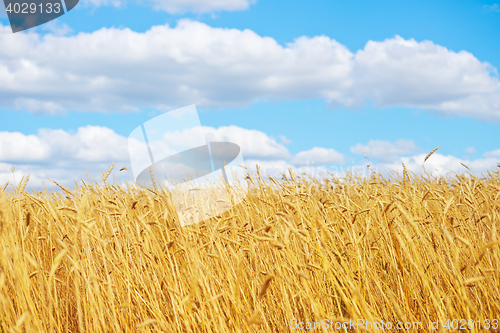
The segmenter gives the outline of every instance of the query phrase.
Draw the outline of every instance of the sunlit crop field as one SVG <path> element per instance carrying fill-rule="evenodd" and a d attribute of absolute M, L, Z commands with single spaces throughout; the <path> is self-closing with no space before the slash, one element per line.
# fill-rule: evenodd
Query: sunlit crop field
<path fill-rule="evenodd" d="M 187 227 L 180 227 L 168 192 L 79 181 L 72 189 L 61 186 L 57 192 L 27 192 L 25 181 L 0 192 L 0 332 L 289 332 L 307 323 L 337 326 L 362 319 L 366 322 L 423 323 L 422 331 L 436 331 L 429 328 L 427 323 L 439 321 L 440 331 L 447 320 L 473 319 L 472 331 L 483 331 L 488 319 L 493 330 L 493 319 L 500 319 L 500 255 L 498 230 L 500 222 L 500 173 L 498 169 L 481 176 L 466 174 L 443 178 L 408 173 L 390 178 L 374 175 L 367 180 L 350 176 L 342 180 L 331 177 L 324 181 L 288 174 L 279 179 L 264 179 L 256 174 L 249 175 L 250 192 L 244 201 L 222 215 Z M 346 324 L 346 331 L 355 331 Z M 383 331 L 402 331 L 395 328 Z"/>

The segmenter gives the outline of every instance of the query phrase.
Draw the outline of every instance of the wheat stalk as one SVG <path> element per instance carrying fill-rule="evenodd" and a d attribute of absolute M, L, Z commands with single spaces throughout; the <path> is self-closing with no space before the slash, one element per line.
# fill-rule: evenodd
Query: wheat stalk
<path fill-rule="evenodd" d="M 439 146 L 435 148 L 430 152 L 428 153 L 424 159 L 424 163 L 426 162 L 429 157 L 437 151 L 440 147 L 441 146 Z"/>
<path fill-rule="evenodd" d="M 66 187 L 65 187 L 57 182 L 53 180 L 50 180 L 65 192 L 72 195 L 73 194 L 70 189 L 69 189 Z"/>
<path fill-rule="evenodd" d="M 103 183 L 106 182 L 106 181 L 112 170 L 114 167 L 115 163 L 114 161 L 108 170 L 104 175 L 103 173 L 102 180 Z"/>
<path fill-rule="evenodd" d="M 402 163 L 403 169 L 403 180 L 404 184 L 403 182 L 404 187 L 406 187 L 406 181 L 407 177 L 409 180 L 409 177 L 408 172 L 404 163 Z"/>
<path fill-rule="evenodd" d="M 23 176 L 19 185 L 18 189 L 18 193 L 22 193 L 24 190 L 27 184 L 27 183 L 29 180 L 30 175 L 29 174 L 25 177 Z"/>

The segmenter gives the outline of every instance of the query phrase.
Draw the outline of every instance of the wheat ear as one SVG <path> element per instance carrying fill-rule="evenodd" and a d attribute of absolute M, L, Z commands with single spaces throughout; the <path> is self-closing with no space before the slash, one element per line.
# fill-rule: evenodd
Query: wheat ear
<path fill-rule="evenodd" d="M 110 174 L 113 168 L 114 168 L 115 162 L 113 162 L 111 166 L 106 173 L 106 174 L 103 175 L 102 180 L 104 183 Z"/>
<path fill-rule="evenodd" d="M 424 159 L 424 163 L 426 162 L 428 158 L 440 148 L 440 146 L 439 146 L 435 148 L 430 152 L 428 153 Z"/>

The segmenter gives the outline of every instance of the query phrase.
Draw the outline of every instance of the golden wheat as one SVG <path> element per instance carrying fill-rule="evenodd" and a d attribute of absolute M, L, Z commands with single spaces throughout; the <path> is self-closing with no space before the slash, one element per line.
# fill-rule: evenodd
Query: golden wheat
<path fill-rule="evenodd" d="M 281 181 L 248 175 L 250 192 L 244 201 L 223 214 L 201 223 L 182 228 L 166 191 L 150 191 L 127 185 L 112 185 L 105 182 L 101 185 L 84 182 L 72 189 L 59 185 L 63 192 L 12 190 L 0 192 L 0 332 L 291 332 L 291 321 L 318 322 L 327 319 L 342 322 L 360 319 L 373 322 L 423 322 L 423 331 L 431 333 L 428 322 L 464 319 L 477 321 L 500 319 L 500 239 L 498 235 L 500 220 L 500 170 L 495 170 L 482 177 L 472 175 L 430 179 L 418 175 L 387 178 L 374 174 L 368 180 L 352 175 L 343 181 L 333 178 L 324 181 L 299 177 L 292 173 Z"/>
<path fill-rule="evenodd" d="M 106 182 L 106 181 L 110 174 L 113 168 L 114 168 L 115 163 L 114 161 L 108 170 L 105 174 L 103 173 L 102 177 L 102 181 L 103 183 Z"/>
<path fill-rule="evenodd" d="M 435 148 L 425 156 L 424 160 L 424 164 L 428 159 L 429 157 L 437 151 L 440 147 L 441 146 L 439 146 Z"/>

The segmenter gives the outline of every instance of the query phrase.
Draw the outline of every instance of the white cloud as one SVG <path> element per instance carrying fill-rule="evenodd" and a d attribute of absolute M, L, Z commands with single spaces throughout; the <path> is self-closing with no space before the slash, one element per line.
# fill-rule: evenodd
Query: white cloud
<path fill-rule="evenodd" d="M 470 147 L 466 149 L 465 152 L 467 154 L 474 154 L 476 153 L 476 149 L 474 147 Z"/>
<path fill-rule="evenodd" d="M 49 157 L 50 147 L 47 143 L 42 141 L 40 138 L 34 135 L 27 135 L 17 132 L 0 132 L 0 145 L 2 148 L 0 151 L 0 161 L 36 162 L 45 160 Z"/>
<path fill-rule="evenodd" d="M 105 127 L 93 126 L 85 126 L 74 132 L 43 129 L 35 135 L 27 135 L 15 132 L 0 132 L 0 187 L 7 182 L 13 183 L 12 166 L 16 166 L 15 175 L 17 183 L 25 175 L 30 174 L 29 186 L 40 188 L 43 181 L 50 186 L 49 178 L 72 188 L 74 180 L 87 179 L 87 171 L 91 179 L 100 180 L 101 173 L 109 168 L 112 162 L 116 162 L 116 166 L 109 179 L 116 176 L 122 181 L 129 181 L 130 174 L 126 171 L 120 172 L 119 169 L 125 165 L 131 173 L 128 150 L 128 139 Z M 238 143 L 241 147 L 246 166 L 251 171 L 256 172 L 256 164 L 260 165 L 262 176 L 269 175 L 280 179 L 282 173 L 288 174 L 289 167 L 298 174 L 303 173 L 320 178 L 328 174 L 343 178 L 348 170 L 368 177 L 371 171 L 361 164 L 352 166 L 332 165 L 344 163 L 344 156 L 332 149 L 316 147 L 299 153 L 291 158 L 287 149 L 263 132 L 233 126 L 219 128 L 203 127 L 209 141 L 226 141 Z M 480 159 L 462 159 L 452 156 L 446 156 L 435 152 L 425 163 L 425 170 L 436 175 L 444 175 L 449 172 L 467 172 L 461 163 L 465 164 L 477 175 L 495 169 L 500 157 L 500 149 L 485 153 Z M 394 170 L 402 171 L 402 162 L 412 172 L 419 173 L 425 156 L 422 154 L 400 157 L 396 153 L 413 151 L 412 143 L 397 141 L 388 147 L 394 151 L 392 160 L 384 159 L 371 165 L 372 170 L 386 174 Z M 190 133 L 182 132 L 165 138 L 163 144 L 167 146 L 169 142 L 182 142 L 187 146 Z M 137 143 L 132 149 L 132 153 L 140 147 Z M 381 146 L 372 143 L 372 148 Z M 405 145 L 411 149 L 404 150 Z"/>
<path fill-rule="evenodd" d="M 72 133 L 62 130 L 41 129 L 36 135 L 26 135 L 16 132 L 0 132 L 0 181 L 1 185 L 8 181 L 12 181 L 11 167 L 15 165 L 20 179 L 21 175 L 30 174 L 30 183 L 40 187 L 42 181 L 48 182 L 48 177 L 64 184 L 72 184 L 74 179 L 86 178 L 86 169 L 92 178 L 99 179 L 102 171 L 106 171 L 113 161 L 117 163 L 117 170 L 125 166 L 132 172 L 129 157 L 128 138 L 120 135 L 108 128 L 97 126 L 87 126 L 79 128 L 76 132 Z M 244 159 L 257 158 L 265 163 L 269 159 L 276 161 L 283 158 L 289 158 L 290 154 L 286 148 L 262 132 L 232 126 L 218 128 L 204 127 L 208 141 L 220 141 L 233 142 L 240 145 Z M 181 147 L 192 148 L 188 139 L 193 135 L 188 131 L 167 134 L 161 144 L 167 150 L 170 144 L 182 142 Z M 115 170 L 114 174 L 128 180 L 129 174 Z M 132 154 L 141 147 L 138 142 L 132 141 Z"/>
<path fill-rule="evenodd" d="M 256 130 L 245 129 L 237 126 L 232 125 L 230 126 L 223 126 L 218 128 L 202 126 L 204 135 L 207 142 L 230 142 L 238 144 L 240 147 L 244 158 L 275 159 L 288 159 L 291 155 L 285 146 L 263 132 Z M 178 150 L 190 149 L 199 145 L 197 140 L 198 128 L 192 128 L 181 131 L 163 133 L 163 141 L 154 143 L 155 145 L 172 146 L 178 147 Z"/>
<path fill-rule="evenodd" d="M 465 51 L 455 52 L 429 41 L 418 42 L 412 39 L 406 40 L 397 36 L 380 42 L 369 41 L 363 50 L 358 51 L 355 56 L 356 65 L 353 74 L 356 80 L 350 92 L 346 95 L 345 104 L 354 106 L 359 105 L 365 99 L 372 101 L 375 106 L 383 107 L 392 106 L 405 106 L 436 110 L 444 114 L 453 114 L 500 121 L 500 83 L 496 74 L 496 69 L 489 64 L 481 62 L 470 53 Z"/>
<path fill-rule="evenodd" d="M 484 157 L 500 158 L 500 149 L 495 150 L 491 151 L 490 151 L 483 154 Z"/>
<path fill-rule="evenodd" d="M 56 37 L 48 35 L 43 38 L 33 34 L 9 35 L 0 37 L 0 92 L 4 97 L 0 102 L 0 107 L 52 113 L 65 109 L 105 111 L 110 112 L 136 110 L 140 107 L 164 109 L 191 104 L 213 107 L 241 106 L 267 98 L 313 98 L 319 95 L 338 95 L 348 79 L 352 55 L 346 47 L 324 36 L 311 38 L 302 37 L 286 47 L 282 47 L 272 38 L 260 36 L 249 30 L 212 28 L 202 23 L 182 19 L 174 29 L 167 26 L 156 26 L 144 33 L 137 33 L 127 29 L 101 29 L 92 33 L 81 33 L 72 37 Z"/>
<path fill-rule="evenodd" d="M 62 130 L 51 130 L 41 129 L 38 135 L 40 139 L 51 147 L 51 158 L 58 159 L 72 159 L 81 161 L 92 162 L 126 161 L 128 158 L 128 143 L 127 139 L 117 134 L 109 128 L 97 126 L 88 126 L 84 127 L 80 127 L 74 135 Z"/>
<path fill-rule="evenodd" d="M 418 174 L 423 172 L 422 163 L 427 173 L 437 176 L 438 175 L 444 176 L 448 174 L 452 176 L 456 173 L 464 173 L 469 171 L 460 163 L 464 164 L 476 175 L 485 174 L 488 170 L 492 170 L 496 169 L 497 160 L 493 158 L 483 158 L 471 160 L 467 159 L 463 159 L 449 155 L 446 156 L 435 152 L 424 164 L 425 154 L 420 154 L 407 157 L 401 157 L 394 161 L 389 163 L 378 163 L 374 165 L 378 170 L 380 172 L 387 173 L 393 170 L 398 171 L 401 175 L 403 170 L 402 163 L 404 163 L 407 169 L 412 172 Z"/>
<path fill-rule="evenodd" d="M 76 179 L 86 178 L 86 169 L 92 177 L 98 179 L 102 171 L 106 171 L 113 161 L 123 165 L 129 165 L 128 150 L 128 140 L 107 127 L 87 126 L 78 129 L 74 134 L 61 130 L 54 130 L 42 129 L 35 135 L 25 135 L 20 133 L 0 132 L 0 147 L 5 148 L 0 151 L 0 183 L 12 182 L 11 166 L 16 166 L 16 171 L 23 175 L 30 174 L 30 185 L 41 187 L 42 182 L 49 186 L 48 178 L 70 185 Z"/>
<path fill-rule="evenodd" d="M 340 153 L 333 149 L 328 149 L 319 147 L 315 147 L 309 150 L 300 152 L 293 157 L 291 161 L 292 164 L 300 166 L 309 165 L 323 165 L 340 164 L 344 164 L 345 160 L 344 155 Z"/>
<path fill-rule="evenodd" d="M 383 161 L 390 161 L 396 159 L 400 155 L 406 155 L 415 152 L 418 148 L 415 144 L 413 140 L 398 139 L 393 143 L 389 141 L 375 140 L 370 140 L 368 144 L 366 145 L 359 143 L 354 146 L 350 147 L 350 151 L 355 154 L 360 155 L 366 155 L 367 158 L 372 159 L 380 159 Z"/>
<path fill-rule="evenodd" d="M 273 160 L 283 159 L 287 159 L 291 156 L 287 148 L 266 134 L 260 131 L 241 128 L 236 126 L 224 126 L 217 129 L 210 127 L 203 127 L 207 141 L 216 141 L 232 142 L 238 144 L 242 150 L 243 157 L 246 158 L 275 159 Z"/>
<path fill-rule="evenodd" d="M 184 105 L 195 104 L 212 108 L 245 106 L 257 101 L 268 100 L 323 98 L 331 104 L 355 108 L 368 101 L 379 107 L 396 106 L 418 107 L 449 115 L 453 114 L 500 122 L 500 84 L 494 67 L 479 60 L 467 51 L 454 52 L 428 41 L 406 40 L 398 36 L 379 42 L 369 41 L 363 49 L 353 54 L 343 45 L 325 36 L 301 37 L 283 47 L 272 38 L 260 36 L 250 30 L 213 28 L 200 22 L 181 20 L 176 27 L 156 26 L 142 34 L 127 29 L 104 28 L 91 33 L 82 33 L 68 37 L 47 35 L 43 38 L 35 34 L 1 35 L 0 43 L 0 108 L 24 109 L 40 113 L 53 113 L 69 110 L 119 112 L 150 108 L 165 110 Z"/>

